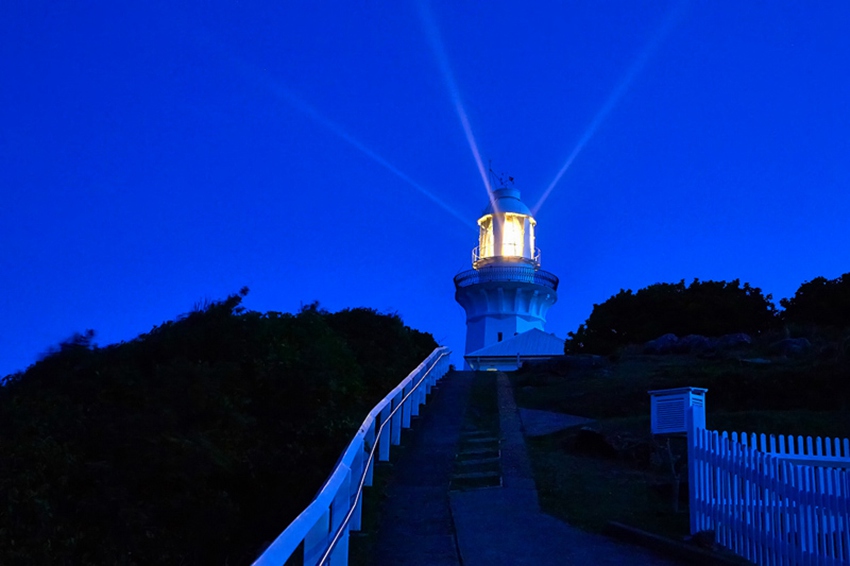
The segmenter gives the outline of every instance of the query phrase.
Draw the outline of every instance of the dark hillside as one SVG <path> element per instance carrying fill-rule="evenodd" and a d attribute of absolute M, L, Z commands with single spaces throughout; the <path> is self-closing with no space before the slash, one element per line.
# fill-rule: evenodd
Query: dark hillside
<path fill-rule="evenodd" d="M 0 492 L 3 498 L 0 519 L 0 564 L 247 564 L 309 502 L 369 409 L 437 346 L 432 337 L 404 326 L 399 317 L 362 308 L 331 314 L 312 305 L 295 314 L 244 312 L 239 305 L 247 290 L 160 326 L 130 342 L 101 348 L 91 346 L 92 335 L 77 335 L 23 373 L 10 376 L 0 391 Z"/>

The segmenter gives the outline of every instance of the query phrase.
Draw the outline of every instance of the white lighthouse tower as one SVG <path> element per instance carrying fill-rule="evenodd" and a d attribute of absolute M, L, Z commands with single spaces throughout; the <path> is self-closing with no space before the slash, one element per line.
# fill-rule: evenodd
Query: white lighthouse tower
<path fill-rule="evenodd" d="M 563 340 L 544 332 L 547 311 L 557 300 L 558 277 L 540 269 L 540 251 L 535 246 L 535 230 L 536 222 L 527 206 L 520 199 L 519 191 L 513 188 L 500 188 L 492 192 L 491 201 L 479 219 L 479 243 L 472 253 L 472 269 L 455 275 L 456 299 L 466 311 L 467 334 L 464 358 L 472 369 L 516 369 L 523 360 L 548 358 L 563 353 Z"/>

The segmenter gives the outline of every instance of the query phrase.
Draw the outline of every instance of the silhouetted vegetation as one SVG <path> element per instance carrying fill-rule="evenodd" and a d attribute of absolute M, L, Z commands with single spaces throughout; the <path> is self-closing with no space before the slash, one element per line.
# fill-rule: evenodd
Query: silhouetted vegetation
<path fill-rule="evenodd" d="M 22 373 L 11 376 L 0 390 L 0 490 L 4 497 L 0 519 L 0 564 L 247 564 L 308 504 L 369 409 L 437 346 L 432 336 L 407 328 L 398 316 L 359 308 L 329 314 L 313 303 L 296 314 L 247 312 L 240 305 L 247 289 L 224 300 L 205 304 L 177 320 L 163 324 L 129 342 L 101 348 L 92 345 L 93 332 L 76 335 Z"/>
<path fill-rule="evenodd" d="M 625 345 L 644 343 L 669 332 L 681 336 L 689 335 L 718 336 L 736 332 L 757 333 L 770 328 L 776 321 L 776 312 L 771 295 L 764 295 L 760 289 L 737 280 L 729 281 L 695 281 L 686 286 L 684 281 L 674 284 L 662 283 L 651 285 L 636 292 L 622 290 L 601 304 L 595 304 L 589 318 L 575 333 L 571 332 L 565 346 L 566 354 L 581 353 L 608 354 Z"/>
<path fill-rule="evenodd" d="M 828 280 L 823 277 L 818 277 L 801 285 L 791 299 L 783 299 L 779 302 L 784 309 L 782 315 L 786 323 L 805 326 L 815 326 L 836 328 L 840 329 L 850 327 L 850 272 L 832 280 Z"/>

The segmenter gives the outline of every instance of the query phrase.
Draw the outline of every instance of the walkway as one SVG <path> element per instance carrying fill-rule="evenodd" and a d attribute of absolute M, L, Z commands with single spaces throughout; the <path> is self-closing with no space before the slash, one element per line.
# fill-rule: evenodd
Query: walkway
<path fill-rule="evenodd" d="M 505 374 L 497 374 L 501 432 L 500 459 L 502 486 L 462 491 L 449 491 L 455 454 L 461 435 L 461 428 L 474 372 L 453 372 L 441 381 L 434 400 L 429 403 L 410 445 L 396 465 L 393 482 L 389 488 L 377 544 L 376 561 L 381 565 L 441 566 L 514 565 L 646 565 L 673 566 L 679 563 L 658 556 L 642 548 L 619 543 L 602 536 L 582 531 L 541 512 L 522 433 L 522 427 L 509 382 Z"/>

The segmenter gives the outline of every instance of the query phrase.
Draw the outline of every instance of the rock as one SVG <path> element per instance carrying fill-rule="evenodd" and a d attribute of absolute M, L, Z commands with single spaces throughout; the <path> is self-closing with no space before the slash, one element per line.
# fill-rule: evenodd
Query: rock
<path fill-rule="evenodd" d="M 677 345 L 679 340 L 675 334 L 669 333 L 648 342 L 644 344 L 643 351 L 647 354 L 667 354 L 673 352 Z"/>
<path fill-rule="evenodd" d="M 579 430 L 575 439 L 573 448 L 575 452 L 589 456 L 607 458 L 616 458 L 617 454 L 616 450 L 600 432 L 588 427 L 583 427 Z"/>
<path fill-rule="evenodd" d="M 756 357 L 758 358 L 740 358 L 740 362 L 749 364 L 760 365 L 767 365 L 773 363 L 770 359 L 762 358 Z"/>
<path fill-rule="evenodd" d="M 699 353 L 704 352 L 713 348 L 713 341 L 702 335 L 691 334 L 679 339 L 674 348 L 677 353 Z"/>
<path fill-rule="evenodd" d="M 827 344 L 820 349 L 818 353 L 818 357 L 822 360 L 833 360 L 839 357 L 840 351 L 836 344 Z"/>
<path fill-rule="evenodd" d="M 729 349 L 752 345 L 752 339 L 747 333 L 735 333 L 724 335 L 716 339 L 715 344 L 718 349 Z"/>
<path fill-rule="evenodd" d="M 774 353 L 788 357 L 797 357 L 805 354 L 809 352 L 811 348 L 811 344 L 807 338 L 787 338 L 771 344 L 770 349 Z"/>

